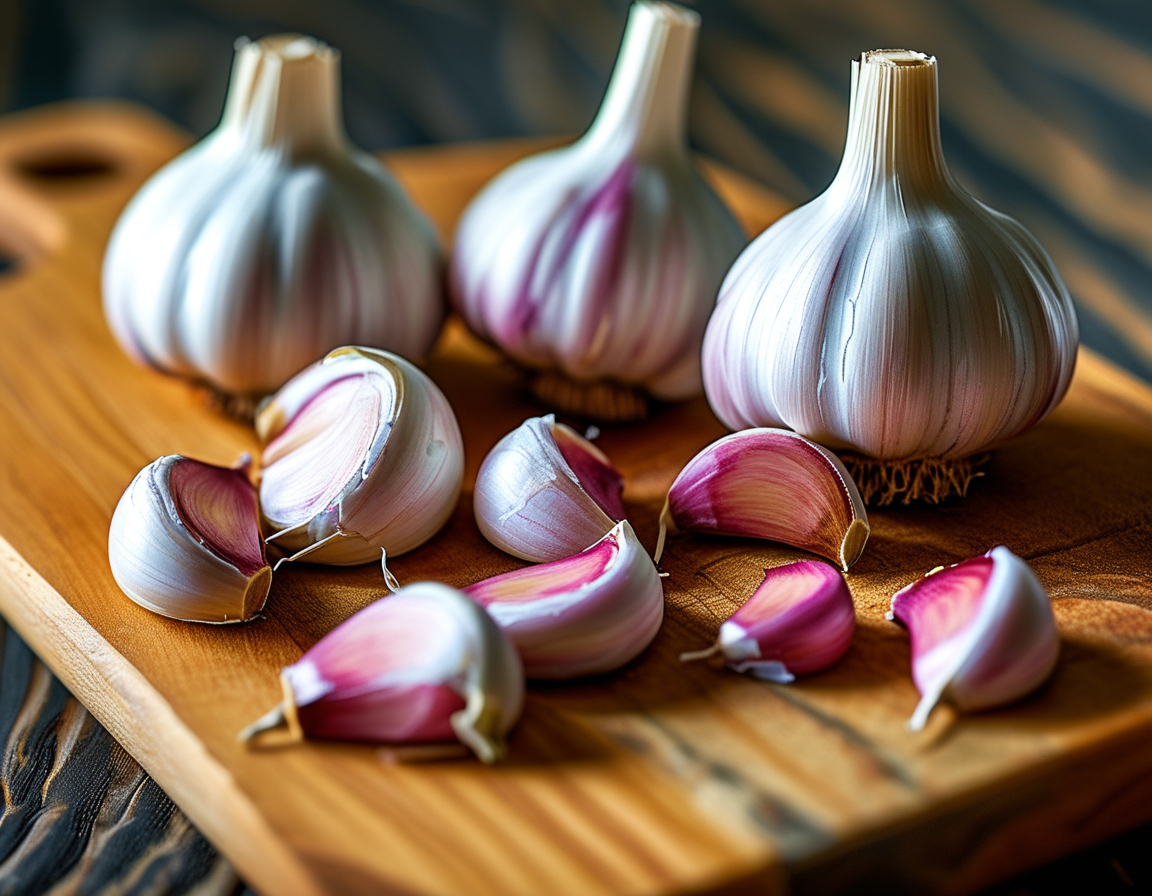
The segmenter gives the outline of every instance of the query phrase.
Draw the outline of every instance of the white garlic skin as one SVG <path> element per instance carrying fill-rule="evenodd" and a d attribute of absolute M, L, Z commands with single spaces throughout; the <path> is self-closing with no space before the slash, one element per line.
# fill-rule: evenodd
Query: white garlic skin
<path fill-rule="evenodd" d="M 131 200 L 117 223 L 104 257 L 103 290 L 106 319 L 122 347 L 138 362 L 211 385 L 225 393 L 263 396 L 333 348 L 352 343 L 375 345 L 418 360 L 426 354 L 438 334 L 444 316 L 440 251 L 433 227 L 378 160 L 348 144 L 339 111 L 339 52 L 310 38 L 284 35 L 239 43 L 222 122 L 213 133 L 158 171 Z"/>
<path fill-rule="evenodd" d="M 294 377 L 259 409 L 255 425 L 265 451 L 259 498 L 266 525 L 275 533 L 266 539 L 287 557 L 338 566 L 380 561 L 382 548 L 390 558 L 414 549 L 435 535 L 453 514 L 462 486 L 464 459 L 462 434 L 448 399 L 425 373 L 396 355 L 364 347 L 342 347 Z M 328 390 L 360 379 L 351 402 L 346 394 L 330 410 L 323 407 Z M 319 413 L 321 422 L 301 436 L 289 428 L 306 413 Z M 357 450 L 350 455 L 339 452 L 350 445 Z M 365 408 L 376 410 L 372 417 L 364 417 Z"/>
<path fill-rule="evenodd" d="M 459 224 L 452 258 L 450 286 L 454 305 L 473 331 L 528 367 L 558 369 L 576 381 L 612 380 L 641 387 L 660 399 L 679 400 L 701 393 L 699 345 L 723 275 L 747 240 L 736 220 L 695 169 L 687 149 L 685 115 L 699 16 L 673 4 L 640 2 L 632 6 L 620 54 L 602 107 L 590 130 L 574 145 L 527 158 L 498 175 L 468 206 Z"/>
<path fill-rule="evenodd" d="M 876 51 L 853 63 L 852 101 L 844 160 L 828 191 L 773 224 L 745 250 L 726 277 L 703 344 L 705 390 L 714 411 L 728 427 L 785 426 L 827 446 L 885 459 L 965 457 L 1022 433 L 1046 417 L 1067 391 L 1075 363 L 1078 329 L 1071 298 L 1043 248 L 1018 222 L 978 202 L 958 186 L 946 169 L 940 145 L 935 59 L 906 51 Z"/>

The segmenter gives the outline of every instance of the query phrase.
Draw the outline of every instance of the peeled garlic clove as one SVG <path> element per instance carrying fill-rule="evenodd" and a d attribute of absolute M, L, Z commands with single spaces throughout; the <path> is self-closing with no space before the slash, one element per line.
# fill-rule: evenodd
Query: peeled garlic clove
<path fill-rule="evenodd" d="M 295 376 L 260 409 L 255 424 L 264 449 L 259 503 L 267 526 L 274 532 L 267 540 L 290 559 L 305 558 L 310 562 L 346 565 L 380 560 L 382 548 L 393 558 L 429 540 L 453 514 L 463 477 L 463 442 L 456 418 L 445 396 L 424 373 L 397 355 L 364 347 L 343 347 Z"/>
<path fill-rule="evenodd" d="M 465 588 L 463 592 L 483 606 L 515 643 L 530 679 L 565 679 L 615 670 L 641 653 L 654 638 L 663 620 L 664 592 L 655 566 L 626 521 L 617 524 L 603 539 L 575 556 L 498 575 Z"/>
<path fill-rule="evenodd" d="M 836 662 L 848 651 L 855 628 L 855 612 L 852 599 L 844 579 L 835 568 L 821 561 L 800 561 L 765 570 L 765 578 L 749 600 L 720 628 L 719 639 L 713 647 L 702 651 L 680 654 L 681 661 L 701 659 L 720 652 L 733 670 L 774 682 L 789 683 L 797 676 L 823 670 Z"/>
<path fill-rule="evenodd" d="M 701 393 L 700 343 L 721 279 L 747 239 L 733 216 L 696 171 L 687 146 L 686 113 L 699 15 L 672 3 L 637 2 L 631 7 L 620 53 L 600 111 L 587 133 L 572 146 L 530 157 L 501 173 L 472 201 L 460 221 L 452 257 L 450 289 L 455 306 L 473 331 L 539 374 L 532 388 L 549 407 L 598 419 L 629 419 L 645 414 L 648 394 L 664 400 L 681 400 Z"/>
<path fill-rule="evenodd" d="M 266 560 L 260 532 L 256 491 L 246 477 L 250 459 L 245 455 L 239 468 L 217 467 L 174 454 L 160 458 L 139 472 L 120 499 L 113 515 L 109 535 L 109 559 L 114 579 L 127 596 L 148 610 L 179 620 L 213 623 L 232 623 L 251 619 L 263 609 L 270 587 L 272 570 Z"/>
<path fill-rule="evenodd" d="M 838 562 L 845 571 L 861 556 L 870 531 L 864 506 L 854 482 L 839 459 L 829 451 L 791 431 L 763 428 L 741 431 L 722 438 L 698 453 L 682 470 L 671 487 L 662 515 L 655 560 L 659 563 L 667 531 L 700 532 L 762 538 L 807 550 Z"/>
<path fill-rule="evenodd" d="M 902 49 L 868 52 L 853 64 L 851 106 L 843 164 L 826 192 L 769 227 L 741 254 L 723 283 L 703 346 L 705 391 L 715 413 L 728 427 L 785 426 L 838 451 L 856 454 L 846 462 L 869 504 L 922 498 L 933 501 L 964 492 L 975 472 L 972 456 L 1028 430 L 1054 409 L 1069 387 L 1076 356 L 1078 329 L 1071 298 L 1043 247 L 1019 223 L 971 198 L 950 176 L 940 147 L 936 59 Z"/>
<path fill-rule="evenodd" d="M 913 677 L 922 698 L 907 726 L 914 732 L 923 728 L 933 708 L 943 698 L 961 710 L 976 710 L 1008 704 L 1030 693 L 1046 680 L 1056 664 L 1060 641 L 1049 597 L 1028 564 L 1001 545 L 986 554 L 931 573 L 893 596 L 891 617 L 906 625 L 911 636 Z"/>
<path fill-rule="evenodd" d="M 565 425 L 556 422 L 553 414 L 529 419 L 497 443 L 480 466 L 474 490 L 474 512 L 479 529 L 492 544 L 513 555 L 534 562 L 561 560 L 580 552 L 601 539 L 625 515 L 622 500 L 622 477 L 598 448 Z"/>
<path fill-rule="evenodd" d="M 280 674 L 285 699 L 276 709 L 241 733 L 242 741 L 286 721 L 294 736 L 414 744 L 459 739 L 487 763 L 505 754 L 505 738 L 521 714 L 524 696 L 524 675 L 518 655 L 510 640 L 480 606 L 453 589 L 438 583 L 420 581 L 368 606 L 334 629 Z"/>
<path fill-rule="evenodd" d="M 238 45 L 222 121 L 217 130 L 156 173 L 138 192 L 119 219 L 108 246 L 103 271 L 104 311 L 121 346 L 138 362 L 207 383 L 228 395 L 263 397 L 330 349 L 349 343 L 366 343 L 419 359 L 430 349 L 443 320 L 442 259 L 433 227 L 375 157 L 349 145 L 340 117 L 339 52 L 311 37 L 278 35 Z"/>

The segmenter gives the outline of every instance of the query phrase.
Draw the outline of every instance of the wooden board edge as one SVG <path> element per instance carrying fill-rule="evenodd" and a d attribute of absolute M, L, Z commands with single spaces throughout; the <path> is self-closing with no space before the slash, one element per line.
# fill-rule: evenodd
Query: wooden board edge
<path fill-rule="evenodd" d="M 224 767 L 211 754 L 147 679 L 102 637 L 77 611 L 0 536 L 0 613 L 72 693 L 154 779 L 250 885 L 265 893 L 318 894 L 324 892 L 314 876 L 282 842 Z M 226 798 L 215 800 L 214 795 L 224 793 Z"/>

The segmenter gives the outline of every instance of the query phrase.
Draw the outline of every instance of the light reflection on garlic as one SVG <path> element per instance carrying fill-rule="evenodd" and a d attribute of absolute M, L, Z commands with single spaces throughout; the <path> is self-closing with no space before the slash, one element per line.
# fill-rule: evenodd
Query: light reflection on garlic
<path fill-rule="evenodd" d="M 103 273 L 104 308 L 110 327 L 125 350 L 138 362 L 207 383 L 225 394 L 261 397 L 334 347 L 363 342 L 419 359 L 430 349 L 442 323 L 441 257 L 433 227 L 376 159 L 348 144 L 340 117 L 339 52 L 313 39 L 297 35 L 280 35 L 238 44 L 224 115 L 217 130 L 156 173 L 127 205 L 108 244 Z"/>
<path fill-rule="evenodd" d="M 706 650 L 680 654 L 682 662 L 702 659 L 720 653 L 733 670 L 778 683 L 790 683 L 796 676 L 813 673 L 831 666 L 848 651 L 855 628 L 855 613 L 853 601 L 842 575 L 833 567 L 820 561 L 800 561 L 765 570 L 765 579 L 744 605 L 720 627 L 719 638 L 714 646 Z"/>
<path fill-rule="evenodd" d="M 946 168 L 939 139 L 936 59 L 902 49 L 866 53 L 853 65 L 851 106 L 844 160 L 828 191 L 773 224 L 745 250 L 726 277 L 703 345 L 705 389 L 714 411 L 729 427 L 786 426 L 835 450 L 855 452 L 848 464 L 870 504 L 918 498 L 938 500 L 965 490 L 973 473 L 970 456 L 1027 431 L 1054 408 L 1069 387 L 1079 334 L 1070 296 L 1043 248 L 1019 223 L 975 200 L 959 187 Z"/>
<path fill-rule="evenodd" d="M 266 560 L 260 533 L 256 493 L 247 476 L 250 459 L 245 455 L 237 468 L 218 467 L 177 455 L 163 456 L 139 472 L 123 494 L 113 514 L 109 535 L 109 562 L 116 582 L 131 600 L 158 614 L 181 620 L 211 623 L 232 623 L 250 620 L 262 610 L 269 592 L 272 571 Z"/>
<path fill-rule="evenodd" d="M 551 415 L 530 419 L 498 442 L 480 466 L 474 490 L 474 512 L 479 529 L 492 544 L 513 555 L 534 562 L 559 560 L 576 554 L 603 538 L 624 515 L 621 475 L 598 448 Z"/>
<path fill-rule="evenodd" d="M 736 220 L 696 171 L 687 148 L 686 112 L 699 15 L 685 7 L 643 1 L 632 5 L 619 57 L 600 111 L 587 133 L 572 146 L 531 157 L 504 171 L 483 190 L 462 215 L 450 268 L 453 303 L 475 333 L 497 344 L 513 358 L 540 373 L 533 387 L 547 406 L 598 419 L 632 419 L 646 412 L 645 392 L 664 400 L 681 400 L 701 393 L 699 345 L 724 272 L 747 241 Z"/>
<path fill-rule="evenodd" d="M 1028 564 L 1001 545 L 986 554 L 933 572 L 894 595 L 890 617 L 906 625 L 911 636 L 913 676 L 922 698 L 907 726 L 914 732 L 922 729 L 935 706 L 943 699 L 962 710 L 979 710 L 1014 702 L 1037 688 L 1050 676 L 1059 654 L 1059 636 L 1048 595 Z"/>
<path fill-rule="evenodd" d="M 845 571 L 861 557 L 870 532 L 867 516 L 857 488 L 841 461 L 826 449 L 788 430 L 761 428 L 742 431 L 723 437 L 702 450 L 682 469 L 670 489 L 661 518 L 655 561 L 660 562 L 668 532 L 695 532 L 761 538 L 804 549 L 836 561 Z"/>
<path fill-rule="evenodd" d="M 657 570 L 627 522 L 620 522 L 596 544 L 574 556 L 492 577 L 463 589 L 464 593 L 482 605 L 516 644 L 529 679 L 565 679 L 610 671 L 624 665 L 642 652 L 654 638 L 663 620 L 664 592 Z"/>
<path fill-rule="evenodd" d="M 424 373 L 397 355 L 362 347 L 345 347 L 336 350 L 289 381 L 259 410 L 255 424 L 264 448 L 260 487 L 260 507 L 267 526 L 274 532 L 267 541 L 288 558 L 341 565 L 379 561 L 382 548 L 393 558 L 429 540 L 453 514 L 463 477 L 463 443 L 457 420 L 445 396 Z"/>

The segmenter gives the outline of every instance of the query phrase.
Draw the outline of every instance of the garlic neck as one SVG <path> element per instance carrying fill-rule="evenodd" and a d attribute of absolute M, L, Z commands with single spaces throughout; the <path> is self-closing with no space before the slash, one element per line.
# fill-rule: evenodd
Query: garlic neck
<path fill-rule="evenodd" d="M 865 53 L 852 63 L 852 85 L 848 129 L 844 157 L 833 185 L 842 188 L 857 188 L 887 184 L 896 187 L 903 195 L 909 188 L 947 190 L 954 186 L 944 160 L 940 138 L 936 59 L 917 52 L 904 50 L 879 50 Z"/>
<path fill-rule="evenodd" d="M 624 143 L 633 157 L 646 158 L 673 155 L 687 155 L 687 135 L 686 116 L 699 18 L 694 11 L 669 3 L 640 0 L 631 7 L 619 55 L 604 99 L 595 120 L 580 143 L 591 149 L 600 150 L 616 143 Z"/>
<path fill-rule="evenodd" d="M 293 34 L 274 35 L 252 43 L 243 38 L 238 44 L 220 130 L 237 136 L 247 150 L 279 149 L 295 160 L 329 156 L 346 152 L 346 147 L 340 111 L 339 52 L 311 38 Z"/>

